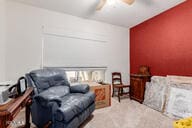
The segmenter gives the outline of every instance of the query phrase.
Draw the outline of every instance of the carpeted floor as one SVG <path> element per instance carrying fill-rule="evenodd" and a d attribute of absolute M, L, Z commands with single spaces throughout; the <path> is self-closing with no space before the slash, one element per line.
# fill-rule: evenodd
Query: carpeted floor
<path fill-rule="evenodd" d="M 92 117 L 91 117 L 83 124 L 82 124 L 81 128 L 172 128 L 172 124 L 173 120 L 156 111 L 145 106 L 135 101 L 127 99 L 122 99 L 120 104 L 117 99 L 118 98 L 112 98 L 112 106 L 110 107 L 95 110 Z M 22 111 L 17 118 L 17 120 L 24 120 L 24 111 Z M 35 128 L 34 124 L 30 127 Z"/>

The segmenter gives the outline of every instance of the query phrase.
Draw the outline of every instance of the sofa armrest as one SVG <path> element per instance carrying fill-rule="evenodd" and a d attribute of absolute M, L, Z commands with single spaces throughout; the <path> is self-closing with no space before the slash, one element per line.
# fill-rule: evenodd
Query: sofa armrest
<path fill-rule="evenodd" d="M 48 95 L 48 96 L 43 95 L 39 94 L 34 97 L 34 98 L 38 103 L 39 101 L 39 104 L 45 107 L 47 107 L 51 104 L 50 103 L 54 102 L 58 104 L 57 105 L 60 107 L 62 102 L 61 99 L 62 98 L 57 97 L 53 97 Z"/>
<path fill-rule="evenodd" d="M 80 84 L 76 85 L 70 86 L 70 92 L 73 93 L 87 93 L 89 90 L 89 85 L 87 84 Z"/>

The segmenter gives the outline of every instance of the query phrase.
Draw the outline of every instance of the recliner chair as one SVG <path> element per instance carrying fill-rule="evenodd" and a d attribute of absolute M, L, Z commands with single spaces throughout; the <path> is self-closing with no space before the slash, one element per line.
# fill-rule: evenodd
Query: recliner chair
<path fill-rule="evenodd" d="M 31 107 L 32 121 L 37 127 L 41 128 L 46 124 L 51 121 L 51 128 L 75 128 L 79 127 L 82 122 L 86 120 L 92 113 L 95 109 L 95 94 L 91 92 L 89 92 L 89 86 L 85 84 L 84 85 L 80 85 L 70 86 L 70 85 L 66 77 L 65 71 L 57 69 L 39 69 L 26 74 L 28 85 L 34 87 L 34 91 L 35 93 L 33 97 L 33 102 Z"/>

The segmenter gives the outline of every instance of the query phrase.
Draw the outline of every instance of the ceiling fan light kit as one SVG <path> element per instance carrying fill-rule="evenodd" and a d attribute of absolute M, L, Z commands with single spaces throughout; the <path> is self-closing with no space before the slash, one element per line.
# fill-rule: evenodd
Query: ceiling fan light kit
<path fill-rule="evenodd" d="M 97 5 L 96 10 L 101 10 L 104 6 L 106 4 L 107 0 L 100 0 L 99 4 Z M 120 0 L 123 2 L 129 5 L 133 4 L 135 0 Z"/>
<path fill-rule="evenodd" d="M 105 4 L 106 4 L 107 0 L 100 0 L 99 4 L 97 5 L 96 10 L 101 10 Z"/>
<path fill-rule="evenodd" d="M 135 0 L 122 0 L 123 2 L 129 4 L 129 5 L 133 4 Z"/>

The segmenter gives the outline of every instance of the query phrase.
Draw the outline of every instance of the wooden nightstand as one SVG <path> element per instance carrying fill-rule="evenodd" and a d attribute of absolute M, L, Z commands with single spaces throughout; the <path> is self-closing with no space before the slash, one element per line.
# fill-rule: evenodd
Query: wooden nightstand
<path fill-rule="evenodd" d="M 130 98 L 135 100 L 141 103 L 142 103 L 144 99 L 145 87 L 146 82 L 150 81 L 150 77 L 152 76 L 148 75 L 145 75 L 131 74 L 130 77 Z"/>
<path fill-rule="evenodd" d="M 11 100 L 11 101 L 4 105 L 0 105 L 0 124 L 1 128 L 4 128 L 11 127 L 12 121 L 20 111 L 22 108 L 26 107 L 26 120 L 25 120 L 26 122 L 24 126 L 22 127 L 29 128 L 30 128 L 30 106 L 32 102 L 32 97 L 31 97 L 33 93 L 33 88 L 28 88 L 24 94 L 24 95 L 21 96 L 17 98 Z M 15 122 L 16 124 L 18 123 L 16 122 Z"/>

